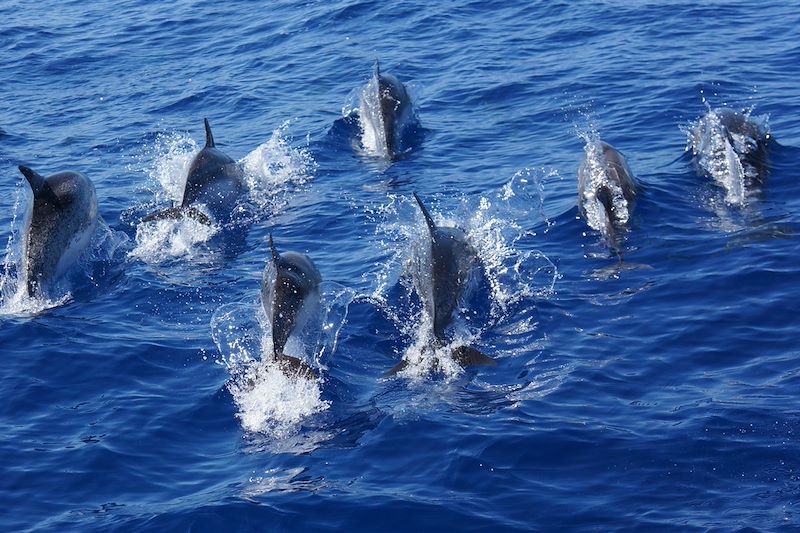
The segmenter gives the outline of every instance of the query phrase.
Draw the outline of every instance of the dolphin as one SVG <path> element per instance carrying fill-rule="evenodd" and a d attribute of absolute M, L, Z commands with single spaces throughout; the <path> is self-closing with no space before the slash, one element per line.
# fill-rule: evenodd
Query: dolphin
<path fill-rule="evenodd" d="M 405 85 L 392 75 L 381 73 L 379 64 L 376 60 L 372 78 L 362 94 L 360 115 L 365 138 L 372 139 L 378 152 L 386 155 L 388 159 L 395 160 L 404 149 L 404 138 L 415 120 L 411 99 Z"/>
<path fill-rule="evenodd" d="M 301 328 L 308 315 L 319 302 L 319 288 L 321 281 L 321 275 L 312 261 L 307 255 L 290 251 L 279 253 L 275 247 L 271 234 L 269 240 L 271 255 L 271 263 L 264 271 L 261 290 L 261 303 L 271 322 L 273 345 L 273 356 L 285 372 L 292 372 L 309 379 L 315 379 L 315 372 L 309 365 L 297 358 L 284 354 L 284 348 L 292 332 Z"/>
<path fill-rule="evenodd" d="M 208 119 L 204 118 L 206 137 L 206 144 L 194 157 L 189 168 L 181 204 L 145 217 L 144 222 L 165 219 L 176 219 L 184 216 L 188 216 L 204 224 L 211 224 L 209 217 L 194 206 L 198 204 L 205 204 L 217 220 L 223 221 L 228 219 L 236 202 L 245 189 L 243 172 L 237 162 L 216 147 Z"/>
<path fill-rule="evenodd" d="M 601 230 L 613 248 L 617 247 L 617 233 L 616 228 L 625 225 L 634 207 L 637 195 L 637 186 L 632 173 L 623 155 L 608 143 L 601 141 L 594 141 L 587 151 L 580 165 L 578 173 L 578 206 L 582 215 L 594 229 Z M 596 220 L 598 215 L 601 220 Z"/>
<path fill-rule="evenodd" d="M 85 174 L 77 172 L 61 172 L 45 178 L 27 166 L 18 166 L 33 191 L 33 202 L 24 237 L 25 276 L 28 296 L 47 296 L 53 285 L 76 261 L 89 244 L 97 226 L 97 203 L 94 185 Z"/>
<path fill-rule="evenodd" d="M 746 187 L 754 185 L 762 185 L 769 170 L 768 153 L 769 134 L 765 125 L 753 119 L 749 113 L 744 113 L 725 107 L 711 110 L 699 121 L 690 135 L 696 169 L 698 173 L 712 176 L 723 184 L 728 192 L 728 200 L 734 203 L 743 203 Z"/>
<path fill-rule="evenodd" d="M 414 196 L 424 217 L 429 231 L 430 243 L 430 261 L 422 275 L 430 280 L 430 294 L 420 296 L 424 303 L 426 310 L 433 320 L 433 336 L 436 347 L 447 345 L 446 330 L 452 322 L 466 288 L 472 270 L 478 263 L 478 257 L 473 247 L 467 242 L 465 233 L 461 229 L 453 227 L 440 227 L 436 225 L 420 197 L 414 192 Z M 495 360 L 470 346 L 462 346 L 455 349 L 453 353 L 454 360 L 463 367 L 474 366 L 496 366 Z M 408 365 L 407 361 L 403 360 L 386 374 L 394 375 Z"/>

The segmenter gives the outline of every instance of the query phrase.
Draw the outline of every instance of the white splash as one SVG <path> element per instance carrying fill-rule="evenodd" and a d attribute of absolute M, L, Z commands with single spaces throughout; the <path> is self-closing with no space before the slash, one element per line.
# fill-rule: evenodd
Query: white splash
<path fill-rule="evenodd" d="M 307 146 L 303 147 L 293 147 L 286 133 L 291 121 L 287 121 L 274 130 L 270 138 L 248 154 L 240 161 L 248 184 L 250 201 L 259 209 L 270 209 L 281 203 L 278 198 L 286 192 L 289 187 L 304 185 L 312 179 L 317 166 Z"/>
<path fill-rule="evenodd" d="M 159 133 L 152 146 L 139 157 L 143 160 L 141 166 L 152 184 L 149 188 L 154 197 L 152 203 L 147 206 L 147 210 L 160 209 L 156 206 L 165 203 L 178 206 L 182 201 L 185 185 L 190 165 L 199 147 L 192 137 L 186 133 Z M 191 258 L 196 252 L 199 245 L 206 242 L 219 231 L 218 227 L 204 225 L 188 216 L 175 219 L 165 219 L 137 223 L 134 248 L 129 252 L 128 256 L 150 264 L 156 264 L 180 257 L 187 256 Z M 204 206 L 197 206 L 202 212 Z"/>
<path fill-rule="evenodd" d="M 162 133 L 157 136 L 151 150 L 147 151 L 143 157 L 150 158 L 145 162 L 144 169 L 150 180 L 157 182 L 160 186 L 153 191 L 156 195 L 156 201 L 168 200 L 179 205 L 182 200 L 189 168 L 194 157 L 200 148 L 194 139 L 186 133 Z"/>
<path fill-rule="evenodd" d="M 216 311 L 211 322 L 212 336 L 221 355 L 220 362 L 232 376 L 227 386 L 238 409 L 237 415 L 245 431 L 267 435 L 273 438 L 284 439 L 295 434 L 302 423 L 312 416 L 328 409 L 331 403 L 321 397 L 324 377 L 313 380 L 287 375 L 266 354 L 272 354 L 271 328 L 260 302 L 227 304 Z M 353 291 L 331 282 L 323 282 L 320 288 L 321 294 L 319 311 L 304 332 L 294 333 L 285 347 L 285 353 L 307 360 L 306 352 L 313 351 L 311 366 L 319 372 L 325 369 L 320 359 L 335 352 L 340 330 L 346 320 L 347 308 L 354 295 Z"/>
<path fill-rule="evenodd" d="M 288 376 L 269 361 L 258 361 L 247 366 L 237 379 L 230 382 L 228 387 L 238 408 L 237 416 L 240 420 L 244 431 L 266 433 L 276 437 L 280 437 L 292 434 L 301 422 L 308 417 L 329 408 L 330 402 L 321 399 L 320 381 L 294 376 Z"/>
<path fill-rule="evenodd" d="M 175 219 L 167 219 L 142 222 L 137 226 L 134 249 L 129 252 L 129 257 L 139 259 L 146 263 L 155 264 L 160 263 L 184 256 L 191 258 L 199 252 L 198 246 L 206 242 L 219 232 L 219 226 L 204 224 L 188 216 Z"/>

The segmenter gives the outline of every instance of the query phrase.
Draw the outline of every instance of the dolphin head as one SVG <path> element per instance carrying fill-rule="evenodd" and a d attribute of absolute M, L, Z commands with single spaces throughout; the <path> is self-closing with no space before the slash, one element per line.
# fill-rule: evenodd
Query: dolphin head
<path fill-rule="evenodd" d="M 262 279 L 262 305 L 271 321 L 275 356 L 282 356 L 284 348 L 289 337 L 302 321 L 301 313 L 307 302 L 318 297 L 319 287 L 321 277 L 316 267 L 308 256 L 293 251 L 278 253 L 270 234 L 269 240 L 271 259 Z"/>

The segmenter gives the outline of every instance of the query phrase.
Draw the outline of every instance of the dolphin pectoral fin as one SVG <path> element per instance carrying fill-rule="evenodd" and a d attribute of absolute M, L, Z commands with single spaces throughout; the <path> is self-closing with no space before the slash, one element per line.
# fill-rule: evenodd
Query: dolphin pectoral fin
<path fill-rule="evenodd" d="M 391 369 L 384 373 L 382 377 L 386 378 L 391 377 L 395 375 L 399 372 L 403 370 L 408 366 L 408 362 L 404 359 L 396 365 Z"/>
<path fill-rule="evenodd" d="M 306 379 L 313 380 L 317 378 L 316 372 L 306 363 L 295 357 L 282 354 L 276 354 L 275 358 L 282 370 L 287 374 L 292 374 Z"/>
<path fill-rule="evenodd" d="M 470 346 L 460 346 L 453 351 L 453 358 L 457 363 L 463 367 L 492 366 L 497 366 L 497 362 L 492 358 L 484 354 L 478 350 Z"/>
<path fill-rule="evenodd" d="M 153 213 L 143 218 L 141 222 L 148 222 L 162 220 L 176 220 L 185 217 L 191 218 L 205 225 L 212 225 L 212 221 L 207 215 L 195 208 L 191 207 L 172 207 L 159 212 Z"/>

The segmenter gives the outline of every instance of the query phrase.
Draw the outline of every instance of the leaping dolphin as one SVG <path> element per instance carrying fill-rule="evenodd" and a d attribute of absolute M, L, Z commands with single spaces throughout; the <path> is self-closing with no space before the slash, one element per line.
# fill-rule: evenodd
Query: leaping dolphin
<path fill-rule="evenodd" d="M 467 242 L 465 233 L 461 229 L 453 227 L 440 227 L 436 225 L 420 197 L 414 192 L 415 198 L 425 219 L 430 238 L 430 260 L 421 275 L 429 279 L 431 291 L 429 295 L 419 294 L 433 323 L 432 334 L 437 348 L 447 344 L 446 330 L 452 322 L 466 288 L 472 270 L 477 264 L 479 260 L 473 247 Z M 453 359 L 463 367 L 474 366 L 496 366 L 495 360 L 470 346 L 460 346 L 453 351 Z M 393 375 L 406 367 L 408 362 L 404 359 L 386 374 Z"/>
<path fill-rule="evenodd" d="M 637 195 L 637 186 L 632 173 L 623 155 L 608 143 L 598 140 L 589 143 L 578 171 L 578 205 L 581 213 L 591 227 L 602 232 L 613 249 L 617 248 L 617 228 L 626 224 L 634 207 Z"/>
<path fill-rule="evenodd" d="M 48 296 L 53 284 L 72 266 L 89 244 L 97 226 L 97 203 L 94 185 L 85 174 L 77 172 L 61 172 L 45 178 L 26 166 L 18 166 L 21 172 L 27 180 L 33 193 L 33 204 L 24 238 L 24 251 L 27 294 L 31 296 Z"/>
<path fill-rule="evenodd" d="M 269 240 L 271 255 L 271 263 L 265 270 L 262 280 L 261 303 L 271 322 L 273 345 L 273 355 L 284 371 L 298 374 L 309 379 L 315 379 L 315 372 L 309 365 L 297 358 L 284 354 L 284 348 L 291 334 L 296 330 L 301 328 L 308 315 L 319 302 L 319 286 L 321 282 L 321 275 L 312 261 L 307 255 L 290 251 L 279 253 L 275 247 L 271 234 Z"/>
<path fill-rule="evenodd" d="M 144 218 L 144 222 L 163 219 L 173 219 L 188 216 L 204 224 L 211 224 L 209 217 L 194 206 L 198 204 L 205 204 L 217 221 L 224 221 L 228 219 L 239 197 L 245 189 L 244 176 L 239 164 L 216 147 L 208 119 L 204 118 L 206 137 L 206 144 L 194 157 L 189 168 L 181 204 L 157 213 L 152 214 Z"/>
<path fill-rule="evenodd" d="M 389 159 L 395 159 L 405 148 L 405 139 L 415 120 L 411 99 L 405 85 L 392 75 L 381 73 L 379 64 L 376 60 L 372 78 L 362 94 L 360 108 L 360 115 L 364 136 L 365 145 L 375 145 L 367 148 L 372 148 Z"/>

